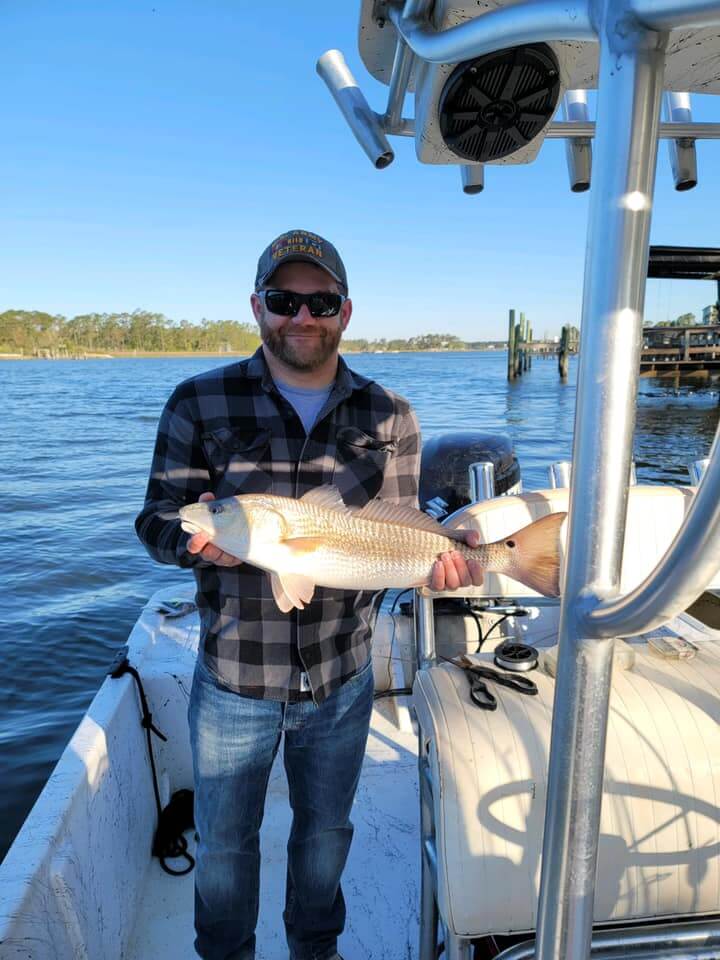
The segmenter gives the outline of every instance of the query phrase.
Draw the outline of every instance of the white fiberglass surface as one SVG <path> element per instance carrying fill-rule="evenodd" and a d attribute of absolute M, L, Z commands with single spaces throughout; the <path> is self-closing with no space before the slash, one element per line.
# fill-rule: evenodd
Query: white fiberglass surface
<path fill-rule="evenodd" d="M 341 955 L 366 960 L 404 960 L 417 954 L 419 895 L 419 807 L 415 733 L 401 733 L 392 721 L 392 705 L 381 700 L 374 712 L 363 771 L 353 810 L 355 833 L 342 883 L 347 905 L 347 925 L 338 945 Z M 128 960 L 162 959 L 189 960 L 197 957 L 193 947 L 193 876 L 169 877 L 154 859 L 147 879 L 142 909 L 137 919 Z M 278 755 L 269 784 L 265 816 L 261 833 L 261 902 L 257 938 L 257 960 L 288 960 L 282 920 L 285 884 L 286 848 L 291 816 L 282 761 Z"/>

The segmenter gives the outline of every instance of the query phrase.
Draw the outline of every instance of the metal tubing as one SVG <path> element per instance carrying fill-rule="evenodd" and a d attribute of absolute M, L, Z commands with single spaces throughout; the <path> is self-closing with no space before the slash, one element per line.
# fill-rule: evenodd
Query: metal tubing
<path fill-rule="evenodd" d="M 656 158 L 666 36 L 637 31 L 632 23 L 608 21 L 601 29 L 595 168 L 590 201 L 569 517 L 568 554 L 559 629 L 559 656 L 553 716 L 538 917 L 537 957 L 541 960 L 586 959 L 590 948 L 613 644 L 612 640 L 591 640 L 583 629 L 583 611 L 592 595 L 613 595 L 619 586 L 642 335 L 642 318 Z"/>
<path fill-rule="evenodd" d="M 319 58 L 316 68 L 318 73 L 325 82 L 345 117 L 354 135 L 373 164 L 378 169 L 382 169 L 390 164 L 394 158 L 394 153 L 383 131 L 380 120 L 372 110 L 359 88 L 340 51 L 336 50 L 329 50 Z"/>
<path fill-rule="evenodd" d="M 707 459 L 699 459 L 688 464 L 688 470 L 690 475 L 691 481 L 693 485 L 699 485 L 710 461 Z"/>
<path fill-rule="evenodd" d="M 411 138 L 415 136 L 415 119 L 404 118 L 397 123 L 391 132 L 395 136 L 399 136 Z M 384 117 L 378 117 L 379 122 L 384 123 Z"/>
<path fill-rule="evenodd" d="M 714 122 L 679 122 L 677 123 L 659 123 L 657 136 L 661 139 L 720 139 L 720 123 Z M 574 138 L 595 138 L 595 123 L 590 121 L 555 121 L 542 133 L 544 137 L 549 139 Z"/>
<path fill-rule="evenodd" d="M 654 629 L 687 609 L 702 592 L 720 569 L 720 443 L 716 434 L 710 459 L 699 487 L 682 526 L 662 560 L 641 584 L 624 597 L 606 600 L 587 613 L 585 621 L 592 636 L 632 636 Z"/>
<path fill-rule="evenodd" d="M 434 63 L 454 63 L 469 59 L 507 47 L 542 41 L 575 40 L 587 40 L 596 41 L 597 37 L 589 15 L 589 2 L 580 0 L 527 0 L 522 3 L 488 12 L 442 31 L 437 31 L 426 23 L 405 16 L 395 7 L 388 7 L 388 13 L 399 34 L 419 58 Z"/>
<path fill-rule="evenodd" d="M 548 470 L 549 476 L 549 480 L 551 488 L 569 488 L 571 475 L 571 462 L 567 461 L 559 461 L 551 464 Z"/>
<path fill-rule="evenodd" d="M 402 38 L 398 36 L 389 87 L 388 102 L 385 114 L 382 120 L 384 130 L 388 133 L 394 133 L 396 129 L 402 127 L 402 111 L 414 60 L 414 55 Z"/>
<path fill-rule="evenodd" d="M 445 931 L 446 935 L 445 950 L 445 955 L 448 960 L 472 960 L 474 952 L 471 940 L 459 937 L 449 932 L 446 926 Z"/>
<path fill-rule="evenodd" d="M 424 749 L 422 729 L 420 730 L 418 757 L 419 764 L 421 868 L 421 911 L 419 937 L 419 960 L 436 960 L 439 918 L 436 893 L 437 883 L 437 860 L 434 839 L 434 814 L 432 788 L 432 783 L 427 755 Z"/>
<path fill-rule="evenodd" d="M 495 494 L 494 485 L 494 466 L 492 462 L 488 461 L 471 463 L 468 468 L 469 476 L 470 498 L 473 503 L 494 498 Z"/>
<path fill-rule="evenodd" d="M 436 657 L 433 598 L 424 596 L 417 589 L 414 594 L 414 616 L 417 662 L 418 670 L 424 669 L 435 664 Z"/>
<path fill-rule="evenodd" d="M 682 191 L 694 188 L 697 184 L 697 158 L 694 140 L 687 138 L 679 138 L 675 140 L 668 141 L 668 151 L 676 190 Z M 663 101 L 664 110 L 667 120 L 671 122 L 692 122 L 692 113 L 689 93 L 675 92 L 666 92 Z"/>
<path fill-rule="evenodd" d="M 572 463 L 569 461 L 559 461 L 551 464 L 548 470 L 549 480 L 551 488 L 569 488 L 571 479 Z M 637 481 L 635 463 L 631 461 L 630 471 L 629 485 L 633 486 L 637 485 Z"/>
<path fill-rule="evenodd" d="M 462 165 L 461 170 L 462 188 L 464 193 L 468 195 L 476 195 L 483 191 L 484 187 L 484 164 L 472 164 L 470 165 Z"/>
<path fill-rule="evenodd" d="M 720 8 L 716 0 L 630 0 L 627 12 L 632 14 L 646 27 L 653 30 L 666 31 L 678 27 L 698 27 L 712 26 L 720 23 Z"/>
<path fill-rule="evenodd" d="M 590 185 L 592 162 L 592 153 L 591 138 L 567 138 L 566 143 L 566 157 L 570 179 L 570 184 L 572 192 L 583 192 L 589 189 Z M 563 98 L 563 115 L 566 121 L 588 121 L 588 115 L 587 90 L 568 90 Z"/>
<path fill-rule="evenodd" d="M 715 921 L 690 922 L 660 924 L 649 927 L 634 927 L 595 932 L 592 938 L 592 954 L 593 960 L 605 951 L 613 951 L 612 956 L 617 959 L 620 955 L 616 951 L 624 949 L 635 956 L 634 950 L 645 948 L 654 948 L 656 957 L 660 954 L 656 951 L 687 947 L 720 950 L 720 925 Z M 529 940 L 511 947 L 499 954 L 496 960 L 532 960 L 535 955 L 535 941 Z"/>

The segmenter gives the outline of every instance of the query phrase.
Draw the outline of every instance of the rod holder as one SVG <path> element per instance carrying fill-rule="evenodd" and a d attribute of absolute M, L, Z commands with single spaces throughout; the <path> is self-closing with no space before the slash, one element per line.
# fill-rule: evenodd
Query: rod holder
<path fill-rule="evenodd" d="M 482 501 L 491 499 L 495 497 L 494 486 L 494 466 L 492 462 L 488 461 L 471 463 L 468 468 L 469 474 L 470 497 L 472 502 Z"/>
<path fill-rule="evenodd" d="M 592 163 L 592 147 L 590 138 L 569 138 L 565 144 L 571 192 L 584 192 L 590 188 Z M 587 95 L 587 90 L 568 90 L 563 98 L 562 105 L 564 120 L 570 122 L 587 122 L 589 118 Z"/>
<path fill-rule="evenodd" d="M 461 166 L 462 191 L 467 195 L 476 195 L 483 191 L 484 187 L 484 164 L 473 164 L 471 165 L 465 165 Z"/>
<path fill-rule="evenodd" d="M 377 169 L 384 169 L 394 160 L 394 153 L 385 134 L 379 117 L 372 110 L 349 69 L 342 53 L 338 50 L 329 50 L 318 59 L 316 70 L 328 87 L 353 133 L 368 157 Z"/>
<path fill-rule="evenodd" d="M 572 465 L 571 461 L 559 461 L 551 464 L 548 470 L 549 480 L 551 488 L 569 488 L 571 479 Z M 637 481 L 635 463 L 631 461 L 630 470 L 629 486 L 633 486 L 637 485 Z"/>
<path fill-rule="evenodd" d="M 674 182 L 676 191 L 684 191 L 694 188 L 697 184 L 697 161 L 695 141 L 686 137 L 668 141 L 668 149 Z M 692 113 L 689 93 L 675 92 L 665 92 L 663 100 L 663 106 L 665 118 L 668 122 L 692 123 Z"/>

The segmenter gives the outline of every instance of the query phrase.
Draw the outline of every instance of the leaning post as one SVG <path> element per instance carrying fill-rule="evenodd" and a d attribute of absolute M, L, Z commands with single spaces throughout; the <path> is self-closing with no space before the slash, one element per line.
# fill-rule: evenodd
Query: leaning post
<path fill-rule="evenodd" d="M 595 157 L 590 199 L 568 529 L 567 556 L 559 630 L 559 653 L 553 713 L 535 958 L 539 960 L 584 959 L 590 955 L 598 843 L 614 641 L 594 625 L 589 614 L 603 598 L 618 596 L 642 341 L 642 322 L 667 32 L 653 32 L 625 14 L 625 4 L 598 4 L 599 64 Z"/>

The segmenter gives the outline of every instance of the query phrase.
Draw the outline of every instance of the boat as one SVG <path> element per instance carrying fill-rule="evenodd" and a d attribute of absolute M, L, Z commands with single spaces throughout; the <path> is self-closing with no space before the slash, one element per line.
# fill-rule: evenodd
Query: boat
<path fill-rule="evenodd" d="M 496 490 L 487 462 L 469 471 L 474 497 L 442 520 L 450 526 L 475 526 L 488 541 L 508 536 L 530 519 L 565 510 L 562 600 L 549 602 L 505 577 L 488 575 L 483 586 L 449 597 L 417 591 L 408 610 L 397 595 L 378 612 L 373 663 L 378 695 L 354 818 L 357 831 L 344 881 L 351 911 L 340 948 L 348 958 L 435 960 L 441 948 L 448 959 L 581 960 L 587 958 L 720 957 L 720 770 L 720 633 L 685 611 L 708 586 L 715 588 L 720 562 L 720 453 L 716 444 L 697 486 L 631 484 L 631 448 L 642 338 L 643 293 L 658 137 L 672 141 L 677 186 L 689 185 L 695 138 L 719 136 L 720 124 L 692 124 L 677 91 L 718 93 L 718 0 L 623 0 L 607 5 L 561 0 L 473 3 L 450 0 L 362 0 L 360 54 L 370 73 L 390 87 L 385 113 L 373 112 L 337 50 L 321 56 L 318 67 L 362 147 L 379 170 L 395 158 L 387 135 L 414 136 L 420 161 L 459 166 L 465 193 L 481 192 L 485 165 L 532 161 L 545 136 L 567 139 L 573 190 L 592 185 L 575 434 L 569 487 L 557 482 L 538 491 Z M 191 595 L 153 595 L 0 868 L 0 959 L 192 957 L 192 869 L 192 826 L 167 847 L 156 843 L 162 816 L 191 784 L 186 708 L 199 636 Z M 264 865 L 258 956 L 264 960 L 286 957 L 281 921 L 288 812 L 282 777 L 274 772 L 262 836 Z M 503 685 L 490 684 L 494 708 L 476 704 L 486 695 L 457 663 L 463 653 L 476 671 L 502 666 Z M 598 122 L 588 121 L 583 90 L 598 86 Z M 415 88 L 415 118 L 402 117 L 405 93 Z M 669 121 L 659 124 L 663 87 L 669 91 Z M 567 119 L 552 120 L 562 98 Z"/>

